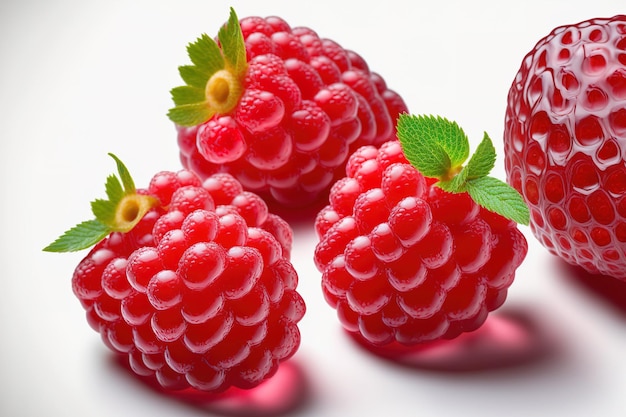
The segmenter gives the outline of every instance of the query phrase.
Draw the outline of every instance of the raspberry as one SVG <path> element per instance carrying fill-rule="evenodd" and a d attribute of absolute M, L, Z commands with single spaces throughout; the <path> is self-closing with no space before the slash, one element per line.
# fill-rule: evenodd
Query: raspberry
<path fill-rule="evenodd" d="M 105 344 L 117 354 L 127 356 L 132 370 L 139 375 L 155 381 L 166 389 L 194 388 L 201 391 L 220 392 L 230 387 L 252 388 L 273 375 L 281 362 L 292 356 L 299 346 L 300 336 L 297 324 L 305 312 L 304 302 L 296 290 L 298 277 L 289 259 L 292 235 L 289 225 L 281 218 L 268 212 L 267 207 L 258 195 L 244 191 L 235 178 L 226 173 L 216 174 L 203 181 L 190 171 L 160 172 L 153 177 L 147 189 L 136 190 L 123 164 L 116 157 L 123 186 L 114 175 L 107 182 L 108 201 L 96 200 L 93 205 L 97 220 L 86 222 L 69 231 L 44 250 L 51 251 L 74 251 L 95 245 L 75 269 L 72 280 L 73 291 L 87 312 L 88 324 L 100 333 Z M 121 232 L 116 217 L 121 217 L 125 226 Z"/>
<path fill-rule="evenodd" d="M 226 172 L 236 177 L 246 189 L 263 196 L 267 200 L 288 207 L 302 207 L 310 204 L 327 194 L 334 181 L 341 177 L 349 154 L 362 145 L 378 145 L 395 137 L 395 122 L 398 115 L 408 111 L 403 99 L 388 87 L 380 75 L 371 71 L 362 57 L 305 27 L 293 27 L 278 17 L 246 17 L 239 21 L 232 8 L 230 18 L 218 35 L 218 44 L 205 35 L 187 47 L 193 65 L 182 66 L 179 73 L 187 85 L 171 90 L 175 106 L 168 114 L 177 127 L 179 148 L 182 165 L 204 178 L 216 173 Z"/>
<path fill-rule="evenodd" d="M 412 150 L 407 142 L 389 141 L 377 148 L 371 145 L 359 148 L 348 160 L 345 177 L 336 183 L 331 191 L 328 205 L 317 214 L 315 226 L 319 239 L 314 256 L 315 265 L 322 273 L 323 293 L 328 304 L 335 309 L 343 327 L 369 344 L 387 346 L 392 344 L 413 345 L 440 339 L 450 339 L 480 327 L 490 312 L 501 306 L 513 281 L 515 272 L 527 254 L 527 242 L 514 221 L 477 204 L 467 192 L 445 191 L 441 187 L 452 189 L 450 181 L 427 178 L 407 159 Z M 403 114 L 399 120 L 398 130 L 401 139 L 414 131 L 415 120 Z M 468 166 L 469 178 L 473 178 L 477 158 L 473 157 Z M 507 191 L 503 182 L 498 193 L 505 200 L 514 190 Z M 469 179 L 464 187 L 471 188 L 483 180 Z M 431 143 L 430 150 L 439 145 Z"/>
<path fill-rule="evenodd" d="M 602 274 L 626 281 L 626 16 L 619 15 L 609 19 L 599 18 L 557 28 L 538 42 L 525 58 L 509 91 L 505 122 L 504 140 L 507 181 L 521 193 L 531 210 L 531 229 L 538 240 L 554 255 L 593 274 Z"/>

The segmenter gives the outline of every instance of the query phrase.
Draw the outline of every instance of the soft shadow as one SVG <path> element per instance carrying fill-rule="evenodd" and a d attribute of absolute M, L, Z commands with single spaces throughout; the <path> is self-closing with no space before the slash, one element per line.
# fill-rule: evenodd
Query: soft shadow
<path fill-rule="evenodd" d="M 498 370 L 539 364 L 558 355 L 560 348 L 553 331 L 540 324 L 539 318 L 529 311 L 508 309 L 492 313 L 481 327 L 473 332 L 462 334 L 455 339 L 438 341 L 411 347 L 398 344 L 382 347 L 372 346 L 359 337 L 352 335 L 359 346 L 379 357 L 405 367 L 447 373 L 466 373 Z"/>
<path fill-rule="evenodd" d="M 113 355 L 113 361 L 126 372 L 152 391 L 159 395 L 211 414 L 216 414 L 229 417 L 277 417 L 298 414 L 310 404 L 311 391 L 309 382 L 300 364 L 293 358 L 281 364 L 276 374 L 253 389 L 243 389 L 232 387 L 224 392 L 216 394 L 205 392 L 190 388 L 185 390 L 173 391 L 166 390 L 159 386 L 154 379 L 144 378 L 137 375 L 131 370 L 125 357 L 118 355 Z"/>
<path fill-rule="evenodd" d="M 575 285 L 591 295 L 621 315 L 626 319 L 626 282 L 613 277 L 597 274 L 592 274 L 580 267 L 568 263 L 556 257 L 555 262 L 557 269 L 563 272 L 561 275 L 567 282 Z"/>

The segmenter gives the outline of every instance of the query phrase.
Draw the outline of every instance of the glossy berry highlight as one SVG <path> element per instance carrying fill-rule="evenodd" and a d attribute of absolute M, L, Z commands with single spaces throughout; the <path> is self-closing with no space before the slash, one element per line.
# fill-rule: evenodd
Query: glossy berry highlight
<path fill-rule="evenodd" d="M 559 27 L 540 40 L 524 59 L 509 91 L 504 133 L 505 161 L 508 182 L 522 194 L 531 211 L 531 228 L 537 239 L 553 254 L 593 274 L 603 274 L 626 281 L 626 16 L 618 15 L 611 18 L 599 18 Z"/>
<path fill-rule="evenodd" d="M 280 364 L 296 352 L 300 343 L 298 323 L 305 313 L 305 303 L 297 291 L 298 275 L 289 260 L 293 232 L 284 220 L 269 212 L 263 200 L 255 194 L 245 191 L 235 178 L 225 173 L 212 175 L 203 181 L 190 171 L 160 172 L 153 176 L 147 189 L 136 189 L 124 165 L 117 159 L 121 181 L 112 175 L 107 181 L 108 200 L 96 200 L 92 205 L 96 219 L 76 226 L 46 248 L 50 251 L 72 251 L 86 248 L 94 239 L 98 241 L 75 269 L 72 279 L 72 290 L 85 309 L 88 322 L 112 351 L 128 358 L 130 368 L 138 375 L 158 384 L 166 390 L 193 389 L 215 393 L 234 387 L 247 389 L 257 386 L 276 372 Z M 123 231 L 115 230 L 106 220 L 116 218 L 120 211 L 123 218 L 133 213 L 133 227 Z M 133 199 L 145 199 L 149 204 L 146 210 L 134 211 Z"/>
<path fill-rule="evenodd" d="M 341 177 L 349 154 L 357 148 L 367 144 L 378 145 L 395 137 L 395 123 L 398 115 L 408 110 L 401 97 L 389 88 L 381 76 L 371 70 L 361 56 L 329 39 L 323 38 L 310 28 L 291 26 L 279 17 L 245 17 L 239 21 L 232 8 L 229 20 L 220 30 L 216 42 L 205 34 L 187 47 L 192 64 L 180 66 L 180 75 L 186 85 L 171 89 L 174 106 L 168 114 L 177 127 L 180 155 L 183 165 L 203 178 L 219 172 L 229 173 L 238 179 L 245 188 L 283 206 L 296 207 L 306 206 L 325 196 L 334 181 Z"/>

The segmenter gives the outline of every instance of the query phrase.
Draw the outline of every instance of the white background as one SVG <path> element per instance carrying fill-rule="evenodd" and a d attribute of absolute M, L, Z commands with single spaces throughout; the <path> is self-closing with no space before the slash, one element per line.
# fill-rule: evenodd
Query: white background
<path fill-rule="evenodd" d="M 587 277 L 550 256 L 524 227 L 531 248 L 502 309 L 494 313 L 480 333 L 439 350 L 429 350 L 403 364 L 389 362 L 359 347 L 340 330 L 335 314 L 324 302 L 311 254 L 316 242 L 311 221 L 291 219 L 296 233 L 293 257 L 308 310 L 301 324 L 302 346 L 272 383 L 238 398 L 183 398 L 159 394 L 134 378 L 115 361 L 85 321 L 83 310 L 71 292 L 70 279 L 75 265 L 86 253 L 50 254 L 40 250 L 71 225 L 90 218 L 89 201 L 103 195 L 104 178 L 115 170 L 107 152 L 114 152 L 128 165 L 138 185 L 143 187 L 156 171 L 180 169 L 174 129 L 165 115 L 171 104 L 169 89 L 180 84 L 176 66 L 188 63 L 184 46 L 203 32 L 214 35 L 233 5 L 240 17 L 280 15 L 293 26 L 307 26 L 359 53 L 403 96 L 412 113 L 435 113 L 458 121 L 475 144 L 487 130 L 500 151 L 506 94 L 525 54 L 555 26 L 626 11 L 622 0 L 566 1 L 384 1 L 374 2 L 304 1 L 70 1 L 5 0 L 0 5 L 0 176 L 0 228 L 2 272 L 0 279 L 0 415 L 8 417 L 69 416 L 109 417 L 141 416 L 272 415 L 317 416 L 409 415 L 414 416 L 626 416 L 626 284 Z M 502 155 L 495 175 L 504 178 Z"/>

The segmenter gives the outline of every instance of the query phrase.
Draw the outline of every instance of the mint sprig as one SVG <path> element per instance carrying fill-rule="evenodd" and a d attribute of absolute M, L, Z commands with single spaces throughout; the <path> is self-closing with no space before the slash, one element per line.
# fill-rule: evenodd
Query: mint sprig
<path fill-rule="evenodd" d="M 106 199 L 96 199 L 90 203 L 94 219 L 82 222 L 68 230 L 42 250 L 50 252 L 72 252 L 82 250 L 94 246 L 112 232 L 120 232 L 125 233 L 131 230 L 145 215 L 148 211 L 159 203 L 157 199 L 151 196 L 137 193 L 134 182 L 127 168 L 118 157 L 110 153 L 117 166 L 118 176 L 112 175 L 108 176 L 105 185 Z"/>
<path fill-rule="evenodd" d="M 247 59 L 245 44 L 238 18 L 232 7 L 226 24 L 222 26 L 218 33 L 219 44 L 212 38 L 205 34 L 200 35 L 197 40 L 187 46 L 187 52 L 192 64 L 179 66 L 179 74 L 186 85 L 173 88 L 170 93 L 175 106 L 169 110 L 168 117 L 177 124 L 183 126 L 194 126 L 209 120 L 214 114 L 225 114 L 229 112 L 236 106 L 243 91 L 244 78 L 247 71 Z"/>
<path fill-rule="evenodd" d="M 449 192 L 456 193 L 467 192 L 478 205 L 523 225 L 529 225 L 529 210 L 522 197 L 517 191 L 503 181 L 489 176 L 490 171 L 494 168 L 496 159 L 496 150 L 486 131 L 482 140 L 467 163 L 470 148 L 468 138 L 462 129 L 455 123 L 439 116 L 401 114 L 397 126 L 398 137 L 407 160 L 425 176 L 438 179 L 435 185 Z"/>

